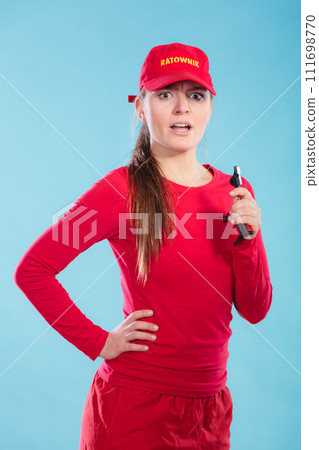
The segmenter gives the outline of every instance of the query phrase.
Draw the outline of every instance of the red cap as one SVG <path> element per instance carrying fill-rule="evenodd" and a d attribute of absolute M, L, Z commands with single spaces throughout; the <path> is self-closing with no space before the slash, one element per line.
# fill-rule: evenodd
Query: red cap
<path fill-rule="evenodd" d="M 197 82 L 206 88 L 214 95 L 216 95 L 213 85 L 211 77 L 209 73 L 209 61 L 207 56 L 203 51 L 196 47 L 186 45 L 179 43 L 172 43 L 172 44 L 156 46 L 151 49 L 146 58 L 142 66 L 139 83 L 139 92 L 144 86 L 147 91 L 151 92 L 166 86 L 172 83 L 184 80 L 191 80 Z M 136 95 L 128 95 L 128 102 L 134 102 Z"/>

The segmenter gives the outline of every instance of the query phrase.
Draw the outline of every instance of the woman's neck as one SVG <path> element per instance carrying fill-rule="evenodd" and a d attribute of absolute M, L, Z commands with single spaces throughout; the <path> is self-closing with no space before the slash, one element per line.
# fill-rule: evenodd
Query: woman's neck
<path fill-rule="evenodd" d="M 195 186 L 200 186 L 209 182 L 213 177 L 213 176 L 203 165 L 198 162 L 196 158 L 156 158 L 164 174 L 165 178 L 174 182 L 178 184 L 184 185 Z"/>

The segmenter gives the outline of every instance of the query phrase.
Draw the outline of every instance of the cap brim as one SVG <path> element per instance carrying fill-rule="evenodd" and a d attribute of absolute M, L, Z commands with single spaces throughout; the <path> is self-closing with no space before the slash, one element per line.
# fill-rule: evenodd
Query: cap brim
<path fill-rule="evenodd" d="M 185 80 L 189 80 L 197 82 L 210 91 L 213 95 L 217 95 L 212 83 L 205 82 L 199 77 L 191 73 L 187 72 L 177 72 L 175 73 L 167 74 L 157 78 L 151 80 L 144 83 L 145 89 L 150 92 L 160 89 L 172 83 Z"/>

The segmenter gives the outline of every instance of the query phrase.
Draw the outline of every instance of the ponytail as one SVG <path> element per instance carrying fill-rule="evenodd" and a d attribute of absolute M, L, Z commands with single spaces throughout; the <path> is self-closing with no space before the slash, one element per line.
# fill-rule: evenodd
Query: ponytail
<path fill-rule="evenodd" d="M 137 279 L 145 285 L 150 271 L 151 261 L 154 256 L 157 262 L 160 249 L 164 244 L 168 235 L 174 228 L 173 224 L 167 213 L 174 212 L 171 195 L 163 179 L 164 175 L 157 161 L 152 155 L 150 145 L 150 136 L 148 125 L 143 123 L 133 151 L 131 159 L 128 165 L 128 200 L 130 213 L 143 213 L 147 220 L 139 218 L 135 218 L 135 227 L 140 229 L 140 234 L 136 234 L 136 244 L 138 255 L 136 268 L 138 274 Z M 146 95 L 144 87 L 139 94 L 141 99 Z"/>

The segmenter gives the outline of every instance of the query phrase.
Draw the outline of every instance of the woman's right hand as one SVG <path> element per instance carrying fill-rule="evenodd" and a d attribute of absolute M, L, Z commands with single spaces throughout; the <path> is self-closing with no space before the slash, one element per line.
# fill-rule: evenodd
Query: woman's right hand
<path fill-rule="evenodd" d="M 157 335 L 146 332 L 138 331 L 139 330 L 149 330 L 153 332 L 158 330 L 158 326 L 156 324 L 140 320 L 138 320 L 144 317 L 150 317 L 153 313 L 153 311 L 147 310 L 138 310 L 129 315 L 122 323 L 110 331 L 105 344 L 99 356 L 107 360 L 111 360 L 119 356 L 121 353 L 129 351 L 148 351 L 148 346 L 131 343 L 131 341 L 139 339 L 155 341 Z"/>

